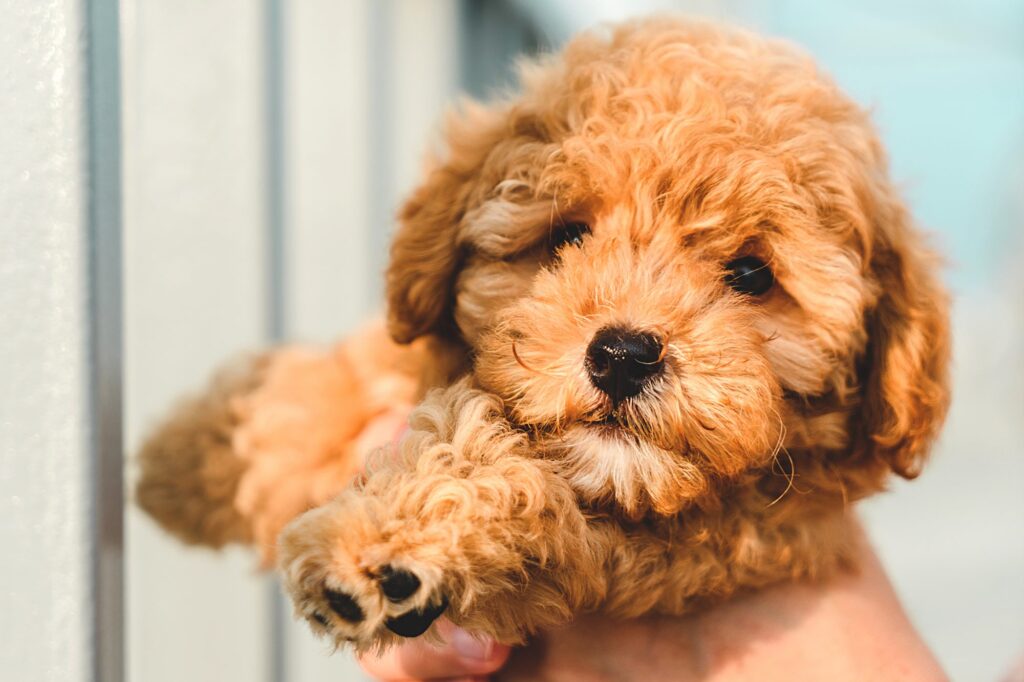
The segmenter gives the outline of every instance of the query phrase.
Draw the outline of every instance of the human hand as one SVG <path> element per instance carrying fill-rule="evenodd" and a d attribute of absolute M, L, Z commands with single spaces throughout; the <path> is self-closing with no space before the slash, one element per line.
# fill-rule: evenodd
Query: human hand
<path fill-rule="evenodd" d="M 429 643 L 422 638 L 408 640 L 400 646 L 391 648 L 382 655 L 365 655 L 358 659 L 365 671 L 372 677 L 383 682 L 422 682 L 431 681 L 462 682 L 485 680 L 503 666 L 509 655 L 510 648 L 488 640 L 476 638 L 444 619 L 437 622 L 437 629 L 445 643 L 439 646 Z"/>
<path fill-rule="evenodd" d="M 516 649 L 496 679 L 507 681 L 529 680 L 533 682 L 651 680 L 699 680 L 709 682 L 828 680 L 835 682 L 874 681 L 941 681 L 947 678 L 907 618 L 879 562 L 864 537 L 858 537 L 859 568 L 822 582 L 782 584 L 731 600 L 687 617 L 652 616 L 619 622 L 593 615 L 579 618 L 570 626 L 546 632 L 524 649 Z"/>

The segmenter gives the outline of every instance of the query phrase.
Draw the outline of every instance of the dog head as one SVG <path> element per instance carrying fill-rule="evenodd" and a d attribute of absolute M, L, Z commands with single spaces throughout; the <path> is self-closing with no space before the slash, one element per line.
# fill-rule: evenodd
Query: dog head
<path fill-rule="evenodd" d="M 561 54 L 524 66 L 520 96 L 488 107 L 468 105 L 449 123 L 446 155 L 404 206 L 387 277 L 390 331 L 401 343 L 429 333 L 468 345 L 478 383 L 503 398 L 510 421 L 532 431 L 538 446 L 561 460 L 578 491 L 592 500 L 613 500 L 629 514 L 673 513 L 739 475 L 768 467 L 781 451 L 798 452 L 848 468 L 915 476 L 947 408 L 947 301 L 936 277 L 935 264 L 889 180 L 885 154 L 865 114 L 793 48 L 740 31 L 658 18 L 576 38 Z"/>

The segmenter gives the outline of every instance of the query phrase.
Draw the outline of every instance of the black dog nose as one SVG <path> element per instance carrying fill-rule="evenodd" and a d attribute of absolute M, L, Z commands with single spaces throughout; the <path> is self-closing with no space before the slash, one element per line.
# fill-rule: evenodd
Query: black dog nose
<path fill-rule="evenodd" d="M 586 364 L 592 383 L 616 404 L 641 392 L 647 381 L 663 369 L 663 344 L 656 336 L 646 333 L 641 333 L 617 327 L 608 327 L 598 331 L 588 347 Z"/>

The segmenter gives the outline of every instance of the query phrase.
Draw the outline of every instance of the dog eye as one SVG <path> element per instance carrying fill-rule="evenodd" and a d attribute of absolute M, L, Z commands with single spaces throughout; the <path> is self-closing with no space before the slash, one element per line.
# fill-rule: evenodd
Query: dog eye
<path fill-rule="evenodd" d="M 752 256 L 745 256 L 729 262 L 726 267 L 728 272 L 725 278 L 726 283 L 739 293 L 756 296 L 766 293 L 774 285 L 774 276 L 769 266 L 759 258 Z"/>
<path fill-rule="evenodd" d="M 583 222 L 570 222 L 562 225 L 552 233 L 549 242 L 549 248 L 552 253 L 556 253 L 566 246 L 572 246 L 576 247 L 581 246 L 586 235 L 590 233 L 590 226 Z"/>

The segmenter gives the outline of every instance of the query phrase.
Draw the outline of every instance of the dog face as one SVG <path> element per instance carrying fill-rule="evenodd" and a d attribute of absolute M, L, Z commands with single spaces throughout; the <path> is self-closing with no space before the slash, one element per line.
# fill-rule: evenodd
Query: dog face
<path fill-rule="evenodd" d="M 522 95 L 490 108 L 470 106 L 449 126 L 448 154 L 404 207 L 388 274 L 389 325 L 399 342 L 432 332 L 468 345 L 479 384 L 503 398 L 511 421 L 531 430 L 539 447 L 563 462 L 565 471 L 584 498 L 616 501 L 627 514 L 672 513 L 741 474 L 770 466 L 783 449 L 849 467 L 914 475 L 945 412 L 948 345 L 944 301 L 931 261 L 888 179 L 884 153 L 864 113 L 792 49 L 738 31 L 661 19 L 621 26 L 611 36 L 583 35 L 561 55 L 524 68 Z"/>

